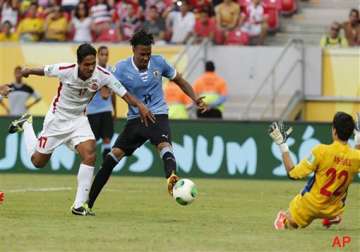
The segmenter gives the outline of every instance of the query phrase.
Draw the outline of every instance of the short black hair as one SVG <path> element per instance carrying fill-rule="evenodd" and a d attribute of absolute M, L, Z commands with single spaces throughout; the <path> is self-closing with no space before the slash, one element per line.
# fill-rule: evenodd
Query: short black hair
<path fill-rule="evenodd" d="M 97 53 L 95 48 L 91 45 L 87 43 L 84 43 L 79 46 L 77 50 L 77 62 L 80 63 L 84 60 L 84 58 L 88 56 L 88 55 L 92 55 L 96 56 Z"/>
<path fill-rule="evenodd" d="M 343 141 L 348 141 L 348 140 L 351 136 L 353 133 L 355 127 L 355 123 L 354 120 L 351 115 L 348 114 L 344 112 L 337 112 L 334 117 L 333 120 L 333 127 L 336 131 L 338 138 Z"/>
<path fill-rule="evenodd" d="M 206 61 L 205 66 L 205 71 L 208 72 L 214 72 L 215 70 L 215 65 L 213 61 Z"/>
<path fill-rule="evenodd" d="M 103 45 L 99 47 L 98 46 L 97 53 L 100 53 L 101 50 L 106 50 L 104 49 L 108 50 L 108 47 L 104 45 Z"/>
<path fill-rule="evenodd" d="M 136 47 L 137 45 L 152 46 L 150 45 L 154 44 L 154 38 L 152 34 L 147 32 L 143 29 L 140 30 L 136 32 L 135 33 L 131 39 L 130 42 L 133 47 Z"/>

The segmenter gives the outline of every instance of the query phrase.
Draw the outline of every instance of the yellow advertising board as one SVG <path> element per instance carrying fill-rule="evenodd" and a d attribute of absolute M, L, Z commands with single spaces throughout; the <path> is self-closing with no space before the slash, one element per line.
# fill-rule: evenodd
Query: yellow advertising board
<path fill-rule="evenodd" d="M 11 83 L 14 79 L 14 69 L 17 65 L 31 67 L 41 67 L 48 64 L 62 63 L 69 63 L 76 62 L 76 54 L 77 44 L 60 44 L 40 43 L 32 44 L 10 43 L 0 43 L 0 83 Z M 50 105 L 58 87 L 58 79 L 45 77 L 32 76 L 22 80 L 31 86 L 42 96 L 42 100 L 37 104 L 31 108 L 30 113 L 34 115 L 45 115 Z M 120 45 L 108 44 L 110 54 L 109 59 L 109 65 L 114 65 L 119 61 L 132 55 L 132 48 L 128 45 Z M 172 64 L 184 47 L 178 46 L 162 46 L 164 47 L 153 46 L 153 54 L 159 54 L 166 58 Z M 119 98 L 117 98 L 117 111 L 118 117 L 125 117 L 127 112 L 127 105 Z M 0 115 L 5 115 L 5 111 L 0 106 Z M 185 56 L 184 60 L 187 61 Z"/>
<path fill-rule="evenodd" d="M 326 97 L 349 97 L 360 98 L 360 50 L 356 48 L 342 49 L 324 49 L 322 62 L 323 66 L 323 72 L 322 74 L 323 78 L 322 95 Z M 309 121 L 331 121 L 333 116 L 336 111 L 343 111 L 355 115 L 355 113 L 360 111 L 360 102 L 344 102 L 346 101 L 336 102 L 311 101 L 306 103 L 305 111 L 305 118 Z"/>

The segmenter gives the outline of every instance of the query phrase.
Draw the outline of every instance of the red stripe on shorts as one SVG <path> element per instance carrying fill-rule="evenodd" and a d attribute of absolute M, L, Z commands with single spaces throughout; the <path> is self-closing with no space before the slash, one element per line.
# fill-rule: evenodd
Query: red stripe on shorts
<path fill-rule="evenodd" d="M 53 111 L 51 112 L 55 113 L 56 109 L 56 106 L 60 98 L 60 94 L 62 87 L 62 82 L 60 82 L 57 92 L 57 95 L 55 99 L 54 98 L 53 107 Z"/>

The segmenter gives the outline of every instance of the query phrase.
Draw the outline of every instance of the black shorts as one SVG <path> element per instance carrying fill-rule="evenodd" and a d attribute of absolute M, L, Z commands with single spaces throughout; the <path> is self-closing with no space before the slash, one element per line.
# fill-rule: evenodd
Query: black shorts
<path fill-rule="evenodd" d="M 168 117 L 168 115 L 163 114 L 161 115 L 155 115 L 156 120 L 155 124 L 150 122 L 147 128 L 143 123 L 142 124 L 139 118 L 128 120 L 123 131 L 117 139 L 113 147 L 122 149 L 125 153 L 126 156 L 130 156 L 136 149 L 142 145 L 149 139 L 152 145 L 157 145 L 163 142 L 167 142 L 171 144 L 171 135 Z"/>
<path fill-rule="evenodd" d="M 200 118 L 222 118 L 222 112 L 218 109 L 216 108 L 212 108 L 214 109 L 210 109 L 202 113 L 200 110 L 197 110 L 197 117 Z"/>
<path fill-rule="evenodd" d="M 90 125 L 96 139 L 97 140 L 107 138 L 111 139 L 113 137 L 114 131 L 114 124 L 112 116 L 112 112 L 102 112 L 100 113 L 99 113 L 87 115 Z"/>

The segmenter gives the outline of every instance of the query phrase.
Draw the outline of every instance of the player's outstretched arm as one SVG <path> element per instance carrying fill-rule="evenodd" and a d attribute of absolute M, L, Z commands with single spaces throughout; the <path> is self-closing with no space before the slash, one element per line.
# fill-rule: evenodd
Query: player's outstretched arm
<path fill-rule="evenodd" d="M 149 109 L 141 102 L 133 96 L 128 93 L 127 93 L 121 97 L 130 105 L 138 108 L 141 120 L 141 122 L 145 124 L 146 128 L 149 124 L 149 122 L 155 123 L 155 117 Z"/>
<path fill-rule="evenodd" d="M 22 76 L 26 78 L 30 75 L 34 75 L 43 76 L 45 75 L 44 68 L 25 68 L 23 69 L 22 70 Z"/>
<path fill-rule="evenodd" d="M 203 101 L 204 97 L 197 97 L 191 85 L 183 78 L 181 74 L 177 73 L 176 77 L 173 80 L 182 90 L 186 95 L 190 97 L 200 110 L 201 112 L 205 112 L 208 108 L 207 104 Z"/>
<path fill-rule="evenodd" d="M 360 150 L 360 112 L 358 112 L 357 115 L 355 122 L 355 128 L 354 132 L 355 138 L 354 137 L 355 141 L 355 148 L 359 150 Z"/>
<path fill-rule="evenodd" d="M 281 122 L 273 122 L 270 126 L 269 131 L 269 135 L 273 140 L 279 147 L 281 152 L 282 152 L 282 157 L 284 165 L 288 173 L 294 168 L 294 164 L 292 160 L 291 159 L 289 152 L 289 148 L 286 142 L 286 141 L 292 132 L 294 130 L 290 127 L 291 128 L 286 129 L 285 125 Z"/>

